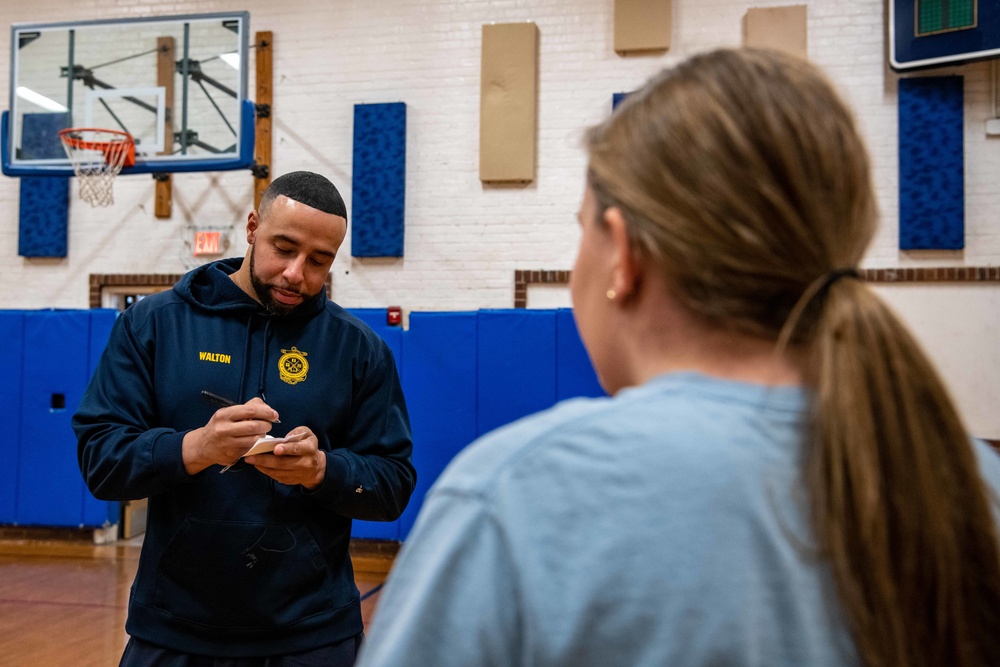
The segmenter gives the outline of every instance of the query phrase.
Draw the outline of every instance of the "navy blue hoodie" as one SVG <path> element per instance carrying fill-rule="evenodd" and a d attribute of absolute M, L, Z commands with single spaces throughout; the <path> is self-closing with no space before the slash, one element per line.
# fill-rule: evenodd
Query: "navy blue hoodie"
<path fill-rule="evenodd" d="M 242 258 L 214 262 L 189 272 L 172 290 L 141 299 L 118 318 L 105 351 L 74 418 L 80 468 L 91 492 L 101 500 L 148 499 L 148 523 L 137 574 L 132 587 L 126 631 L 137 638 L 189 653 L 235 657 L 285 654 L 315 648 L 353 636 L 362 631 L 360 604 L 348 551 L 352 518 L 392 521 L 404 510 L 415 482 L 408 417 L 392 353 L 376 334 L 321 293 L 286 316 L 272 316 L 230 280 Z M 219 407 L 202 399 L 204 389 L 241 403 L 260 396 L 281 415 L 270 434 L 280 437 L 300 425 L 311 427 L 327 457 L 326 479 L 313 491 L 277 483 L 251 466 L 234 467 L 222 475 L 217 465 L 191 477 L 184 469 L 180 446 L 186 432 L 204 426 Z"/>

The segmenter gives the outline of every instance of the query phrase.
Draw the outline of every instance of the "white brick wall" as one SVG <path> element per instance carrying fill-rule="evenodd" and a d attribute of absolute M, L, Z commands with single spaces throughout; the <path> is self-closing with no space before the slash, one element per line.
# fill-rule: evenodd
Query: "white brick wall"
<path fill-rule="evenodd" d="M 403 306 L 406 310 L 463 309 L 512 306 L 514 269 L 569 269 L 578 237 L 574 217 L 582 189 L 584 158 L 580 145 L 582 130 L 610 113 L 612 93 L 634 89 L 652 73 L 700 50 L 740 44 L 742 16 L 749 6 L 792 4 L 786 1 L 674 0 L 674 42 L 667 55 L 622 58 L 613 52 L 613 0 L 339 0 L 335 2 L 252 0 L 52 0 L 32 3 L 4 2 L 5 22 L 39 22 L 249 10 L 252 31 L 274 32 L 273 174 L 304 168 L 327 174 L 343 190 L 350 209 L 353 104 L 404 100 L 408 108 L 408 152 L 405 259 L 351 259 L 348 239 L 333 272 L 334 298 L 347 307 Z M 174 175 L 173 219 L 157 220 L 153 215 L 154 181 L 148 176 L 121 177 L 115 187 L 116 206 L 96 210 L 76 200 L 71 204 L 69 254 L 65 260 L 28 260 L 17 256 L 18 180 L 0 177 L 0 308 L 87 307 L 89 273 L 179 272 L 196 264 L 188 246 L 193 225 L 232 226 L 231 256 L 245 251 L 243 228 L 253 195 L 250 172 Z M 1000 139 L 986 139 L 983 125 L 991 113 L 989 63 L 944 69 L 966 76 L 966 250 L 958 254 L 899 253 L 897 241 L 896 75 L 885 64 L 884 0 L 815 0 L 808 3 L 809 57 L 825 68 L 855 108 L 873 154 L 883 225 L 865 266 L 994 265 L 1000 262 Z M 538 169 L 536 182 L 523 187 L 485 187 L 477 180 L 480 36 L 484 22 L 536 21 L 541 32 Z M 984 401 L 1000 399 L 961 394 L 960 403 L 974 405 L 979 434 L 1000 438 L 1000 417 L 987 417 Z M 965 312 L 970 329 L 999 319 L 995 297 Z M 0 31 L 0 91 L 8 92 L 10 33 Z M 921 320 L 921 336 L 931 345 L 950 345 L 947 332 Z M 970 348 L 963 363 L 975 368 L 982 351 Z M 941 288 L 913 286 L 910 290 L 933 292 Z M 999 359 L 988 376 L 1000 377 Z"/>

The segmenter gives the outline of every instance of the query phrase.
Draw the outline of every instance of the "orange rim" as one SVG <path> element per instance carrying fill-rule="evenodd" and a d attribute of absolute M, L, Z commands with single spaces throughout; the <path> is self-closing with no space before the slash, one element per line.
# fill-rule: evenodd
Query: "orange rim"
<path fill-rule="evenodd" d="M 59 137 L 64 144 L 74 149 L 99 151 L 104 154 L 106 161 L 111 161 L 114 155 L 120 150 L 119 145 L 125 144 L 125 154 L 122 166 L 127 168 L 135 165 L 135 149 L 133 137 L 126 132 L 107 128 L 68 128 L 59 131 Z M 104 141 L 92 141 L 73 136 L 84 132 L 100 132 L 116 136 L 114 138 Z"/>

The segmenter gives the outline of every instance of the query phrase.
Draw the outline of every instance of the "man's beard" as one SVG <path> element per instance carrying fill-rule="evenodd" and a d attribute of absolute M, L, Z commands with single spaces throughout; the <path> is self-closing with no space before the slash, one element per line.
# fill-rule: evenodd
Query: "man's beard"
<path fill-rule="evenodd" d="M 249 269 L 251 286 L 262 306 L 271 314 L 277 316 L 287 316 L 292 314 L 309 300 L 310 295 L 286 288 L 280 288 L 287 292 L 292 291 L 300 295 L 304 298 L 302 303 L 292 306 L 280 302 L 273 297 L 271 289 L 278 286 L 263 282 L 257 275 L 255 271 L 255 256 L 256 246 L 251 248 Z"/>

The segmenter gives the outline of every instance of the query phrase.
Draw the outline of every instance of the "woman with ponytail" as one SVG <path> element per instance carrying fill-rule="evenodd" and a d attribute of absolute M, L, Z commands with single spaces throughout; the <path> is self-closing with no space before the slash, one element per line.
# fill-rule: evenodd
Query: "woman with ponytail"
<path fill-rule="evenodd" d="M 651 80 L 587 135 L 588 171 L 579 217 L 582 233 L 571 289 L 579 332 L 609 398 L 570 401 L 488 435 L 463 452 L 435 484 L 389 579 L 361 664 L 378 665 L 707 665 L 921 667 L 1000 665 L 1000 550 L 997 526 L 1000 457 L 968 435 L 936 372 L 905 327 L 865 284 L 857 267 L 875 231 L 877 214 L 868 158 L 851 114 L 820 71 L 804 61 L 767 51 L 721 50 L 697 56 Z"/>

